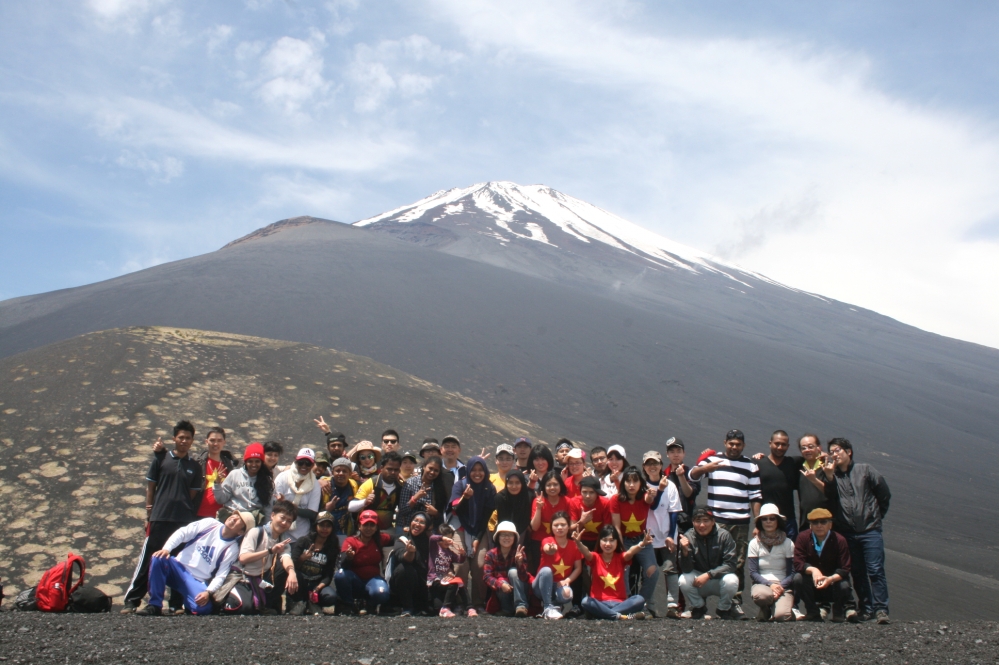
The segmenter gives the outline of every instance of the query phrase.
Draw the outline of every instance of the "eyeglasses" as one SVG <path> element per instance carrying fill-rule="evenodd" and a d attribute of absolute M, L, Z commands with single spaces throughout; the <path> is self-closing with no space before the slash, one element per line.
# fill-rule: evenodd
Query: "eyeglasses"
<path fill-rule="evenodd" d="M 365 453 L 367 454 L 360 454 L 359 453 L 358 458 L 363 460 L 370 459 L 374 459 L 376 455 L 369 453 Z"/>
<path fill-rule="evenodd" d="M 760 518 L 762 521 L 766 522 L 773 521 L 777 521 L 777 518 L 774 516 L 765 516 Z"/>

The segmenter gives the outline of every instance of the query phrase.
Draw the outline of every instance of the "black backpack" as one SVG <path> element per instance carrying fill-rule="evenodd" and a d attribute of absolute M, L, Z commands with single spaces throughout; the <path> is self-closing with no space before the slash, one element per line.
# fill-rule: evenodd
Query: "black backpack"
<path fill-rule="evenodd" d="M 73 613 L 103 613 L 111 611 L 112 603 L 112 599 L 100 590 L 94 587 L 88 587 L 82 586 L 72 593 L 66 611 Z"/>
<path fill-rule="evenodd" d="M 15 609 L 22 611 L 37 611 L 37 607 L 35 595 L 36 587 L 30 587 L 19 592 L 15 599 Z"/>
<path fill-rule="evenodd" d="M 252 588 L 240 581 L 230 591 L 221 607 L 221 613 L 225 615 L 247 615 L 257 613 L 254 607 L 253 594 Z"/>

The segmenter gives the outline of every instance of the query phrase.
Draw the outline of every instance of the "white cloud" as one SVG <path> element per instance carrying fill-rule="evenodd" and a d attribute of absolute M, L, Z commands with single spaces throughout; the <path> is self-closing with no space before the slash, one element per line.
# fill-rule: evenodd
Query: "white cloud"
<path fill-rule="evenodd" d="M 208 35 L 206 47 L 209 54 L 213 54 L 229 41 L 234 32 L 234 27 L 227 25 L 217 25 L 208 31 Z"/>
<path fill-rule="evenodd" d="M 370 113 L 383 107 L 396 91 L 409 100 L 424 95 L 434 87 L 439 75 L 415 70 L 418 65 L 435 70 L 460 62 L 465 57 L 457 52 L 444 49 L 421 35 L 412 35 L 401 40 L 383 40 L 374 45 L 360 44 L 355 47 L 354 58 L 348 69 L 348 76 L 356 91 L 355 110 L 362 113 Z"/>
<path fill-rule="evenodd" d="M 87 0 L 86 5 L 102 28 L 113 30 L 120 30 L 131 33 L 139 31 L 141 21 L 155 9 L 167 3 L 170 0 Z"/>
<path fill-rule="evenodd" d="M 305 41 L 286 36 L 276 41 L 261 59 L 262 72 L 266 82 L 259 87 L 259 94 L 264 101 L 272 105 L 280 107 L 290 114 L 297 114 L 304 104 L 323 94 L 330 89 L 330 83 L 323 78 L 323 59 L 314 45 Z"/>
<path fill-rule="evenodd" d="M 147 174 L 150 183 L 167 183 L 183 174 L 184 170 L 184 163 L 175 157 L 167 156 L 157 160 L 150 158 L 143 153 L 134 153 L 128 150 L 123 150 L 115 162 L 118 166 L 139 171 Z"/>

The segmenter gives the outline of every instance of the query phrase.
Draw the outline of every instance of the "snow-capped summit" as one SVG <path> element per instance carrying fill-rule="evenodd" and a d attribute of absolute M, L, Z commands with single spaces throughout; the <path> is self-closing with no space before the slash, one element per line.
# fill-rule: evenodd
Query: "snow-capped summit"
<path fill-rule="evenodd" d="M 469 239 L 472 234 L 505 246 L 511 243 L 537 243 L 592 258 L 599 257 L 602 261 L 639 258 L 645 266 L 701 273 L 720 273 L 741 282 L 747 275 L 770 281 L 711 255 L 668 239 L 593 205 L 544 185 L 520 185 L 505 180 L 440 191 L 416 202 L 355 223 L 359 227 L 367 227 L 403 236 L 410 240 L 436 244 Z M 405 230 L 402 225 L 423 228 Z M 426 225 L 433 225 L 437 230 L 427 230 Z"/>

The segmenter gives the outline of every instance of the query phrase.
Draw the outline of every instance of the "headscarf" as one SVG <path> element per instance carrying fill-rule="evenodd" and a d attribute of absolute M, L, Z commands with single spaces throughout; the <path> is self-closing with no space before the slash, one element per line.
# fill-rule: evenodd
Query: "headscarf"
<path fill-rule="evenodd" d="M 413 520 L 418 516 L 422 516 L 425 522 L 426 526 L 422 534 L 418 536 L 413 536 L 411 532 L 408 536 L 416 549 L 418 558 L 425 568 L 429 559 L 429 538 L 433 528 L 433 521 L 425 511 L 419 511 L 412 515 Z"/>
<path fill-rule="evenodd" d="M 531 506 L 533 494 L 527 484 L 527 480 L 523 472 L 518 469 L 514 469 L 506 474 L 507 484 L 511 477 L 516 477 L 520 480 L 522 488 L 519 494 L 512 495 L 506 487 L 498 493 L 496 499 L 496 509 L 498 522 L 512 521 L 521 535 L 529 529 L 531 516 Z"/>
<path fill-rule="evenodd" d="M 300 497 L 311 493 L 314 487 L 316 480 L 315 476 L 311 468 L 304 474 L 299 474 L 295 465 L 292 465 L 284 471 L 282 473 L 287 475 L 291 491 L 296 495 L 296 500 L 292 502 L 297 504 Z M 296 485 L 301 482 L 300 486 Z"/>
<path fill-rule="evenodd" d="M 460 499 L 466 487 L 471 487 L 473 491 L 472 499 L 462 501 L 455 512 L 462 526 L 472 537 L 477 538 L 485 531 L 489 519 L 494 509 L 496 492 L 495 487 L 489 479 L 489 471 L 485 459 L 479 456 L 471 457 L 466 465 L 468 472 L 465 478 L 454 484 L 451 497 L 452 506 Z M 471 478 L 471 472 L 477 464 L 481 466 L 484 472 L 484 479 L 480 482 L 473 482 Z"/>

